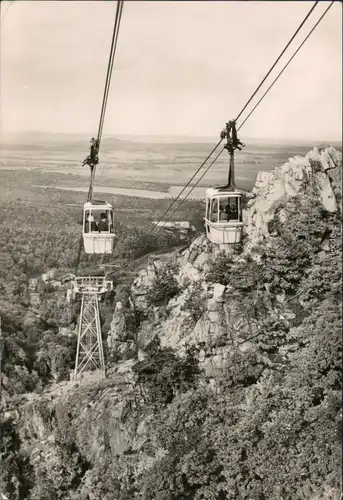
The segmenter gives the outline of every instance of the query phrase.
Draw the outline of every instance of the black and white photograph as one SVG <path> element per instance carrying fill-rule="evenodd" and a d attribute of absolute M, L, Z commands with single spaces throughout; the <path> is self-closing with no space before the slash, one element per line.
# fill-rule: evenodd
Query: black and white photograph
<path fill-rule="evenodd" d="M 342 2 L 337 0 L 0 0 L 0 500 L 342 500 Z"/>

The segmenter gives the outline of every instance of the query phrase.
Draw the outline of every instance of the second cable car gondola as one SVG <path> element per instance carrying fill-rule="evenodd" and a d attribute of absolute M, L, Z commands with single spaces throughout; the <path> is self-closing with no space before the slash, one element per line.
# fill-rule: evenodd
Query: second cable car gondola
<path fill-rule="evenodd" d="M 244 146 L 237 137 L 235 121 L 229 121 L 221 134 L 222 139 L 226 138 L 227 142 L 225 146 L 230 155 L 230 160 L 228 180 L 228 184 L 224 186 L 208 189 L 206 192 L 206 201 L 205 226 L 207 238 L 214 244 L 221 246 L 225 246 L 241 242 L 243 227 L 242 193 L 236 190 L 234 171 L 234 150 L 239 149 Z"/>

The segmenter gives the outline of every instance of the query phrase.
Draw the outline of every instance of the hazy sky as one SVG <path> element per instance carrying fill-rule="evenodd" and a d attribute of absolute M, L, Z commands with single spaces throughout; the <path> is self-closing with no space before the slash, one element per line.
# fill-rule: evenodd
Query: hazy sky
<path fill-rule="evenodd" d="M 304 1 L 285 2 L 271 1 L 202 1 L 125 1 L 103 134 L 143 134 L 217 136 L 226 120 L 236 116 L 311 7 L 312 2 Z M 115 1 L 22 1 L 2 3 L 1 44 L 1 131 L 31 130 L 96 134 L 98 124 L 116 7 Z M 241 139 L 248 137 L 284 139 L 341 139 L 342 48 L 342 6 L 337 1 L 268 95 L 241 131 Z M 329 4 L 322 0 L 306 25 L 303 34 L 290 46 L 294 50 Z"/>

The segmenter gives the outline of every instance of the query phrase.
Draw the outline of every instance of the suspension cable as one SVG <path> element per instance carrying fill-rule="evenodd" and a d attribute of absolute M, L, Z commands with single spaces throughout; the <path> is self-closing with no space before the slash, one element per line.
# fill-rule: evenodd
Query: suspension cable
<path fill-rule="evenodd" d="M 226 148 L 222 148 L 215 158 L 214 159 L 202 174 L 195 184 L 190 190 L 185 197 L 181 200 L 180 204 L 176 207 L 172 213 L 162 226 L 159 227 L 159 231 L 163 229 L 166 224 L 173 216 L 179 209 L 187 198 L 188 198 L 191 193 L 197 185 L 202 179 L 206 174 L 212 166 L 218 159 L 224 150 Z"/>
<path fill-rule="evenodd" d="M 117 44 L 122 13 L 124 0 L 118 0 L 117 5 L 116 15 L 114 25 L 113 34 L 110 52 L 110 55 L 107 72 L 104 93 L 103 100 L 100 118 L 97 138 L 99 147 L 102 135 L 104 121 L 107 105 L 107 103 L 110 87 L 113 67 Z"/>
<path fill-rule="evenodd" d="M 211 167 L 223 152 L 224 148 L 221 149 L 221 150 L 210 164 L 197 182 L 191 189 L 185 198 L 182 199 L 180 204 L 175 209 L 168 219 L 164 222 L 163 226 L 162 226 L 158 228 L 158 232 L 161 230 L 183 203 L 196 186 L 199 181 L 204 177 Z M 142 239 L 141 244 L 143 244 L 148 238 L 152 232 L 153 231 L 150 231 L 144 235 Z M 129 260 L 128 262 L 119 268 L 121 272 L 128 268 L 131 262 Z M 161 218 L 157 223 L 161 222 Z M 213 150 L 211 154 L 215 151 Z M 154 228 L 154 230 L 156 226 L 155 224 Z"/>
<path fill-rule="evenodd" d="M 197 170 L 189 180 L 184 187 L 173 201 L 166 210 L 158 221 L 157 223 L 150 231 L 147 235 L 147 237 L 154 231 L 158 224 L 158 223 L 162 221 L 165 216 L 177 201 L 195 177 L 206 163 L 208 160 L 216 150 L 223 140 L 224 139 L 221 139 L 206 158 Z"/>
<path fill-rule="evenodd" d="M 301 48 L 305 43 L 314 31 L 329 10 L 335 2 L 335 0 L 333 0 L 324 12 L 308 34 L 298 48 L 293 54 L 286 64 L 282 69 L 274 80 L 250 112 L 246 117 L 237 130 L 238 132 L 242 126 L 243 126 L 251 115 L 259 105 L 274 85 L 279 78 L 290 63 L 294 58 Z"/>
<path fill-rule="evenodd" d="M 104 92 L 100 117 L 97 137 L 96 141 L 92 140 L 90 156 L 83 162 L 90 166 L 91 174 L 87 201 L 91 201 L 93 194 L 93 187 L 98 156 L 102 134 L 110 86 L 118 38 L 124 0 L 118 0 L 117 3 L 116 13 L 113 31 L 112 41 L 111 45 L 106 77 Z"/>
<path fill-rule="evenodd" d="M 303 26 L 311 14 L 313 10 L 318 6 L 319 0 L 317 0 L 310 10 L 289 41 L 279 56 L 270 69 L 252 95 L 240 112 L 236 118 L 235 121 L 237 121 L 248 105 L 256 94 L 263 84 L 283 55 Z"/>

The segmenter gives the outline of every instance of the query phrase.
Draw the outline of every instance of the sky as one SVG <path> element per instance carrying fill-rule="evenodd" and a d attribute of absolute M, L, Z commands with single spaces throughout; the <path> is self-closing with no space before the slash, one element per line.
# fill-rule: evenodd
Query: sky
<path fill-rule="evenodd" d="M 313 4 L 308 1 L 150 1 L 125 1 L 124 6 L 103 134 L 199 136 L 217 137 L 226 122 L 237 115 L 289 40 Z M 18 1 L 12 2 L 3 1 L 1 7 L 1 95 L 0 122 L 1 132 L 35 131 L 96 134 L 100 113 L 116 7 L 116 1 Z M 240 131 L 240 137 L 287 139 L 341 140 L 342 108 L 342 5 L 336 2 L 270 92 Z M 329 4 L 327 1 L 321 1 L 273 74 L 274 78 Z M 271 82 L 271 77 L 248 109 L 252 107 Z"/>

